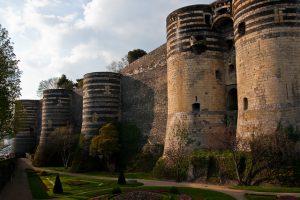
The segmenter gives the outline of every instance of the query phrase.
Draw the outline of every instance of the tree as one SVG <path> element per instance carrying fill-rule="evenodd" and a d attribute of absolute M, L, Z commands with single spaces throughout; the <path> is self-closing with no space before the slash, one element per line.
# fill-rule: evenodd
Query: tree
<path fill-rule="evenodd" d="M 172 134 L 173 138 L 170 142 L 169 147 L 165 152 L 165 155 L 169 164 L 170 165 L 175 168 L 176 175 L 176 179 L 177 181 L 181 181 L 186 177 L 184 177 L 188 167 L 188 162 L 190 153 L 191 153 L 189 149 L 186 147 L 192 142 L 189 136 L 189 130 L 183 123 L 179 122 L 173 127 Z"/>
<path fill-rule="evenodd" d="M 113 123 L 109 123 L 102 126 L 99 132 L 99 135 L 94 137 L 91 142 L 90 147 L 90 155 L 94 156 L 98 156 L 104 160 L 107 166 L 108 170 L 113 171 L 115 170 L 116 158 L 120 150 L 119 140 L 119 136 L 117 128 Z"/>
<path fill-rule="evenodd" d="M 50 146 L 52 150 L 52 151 L 58 153 L 61 157 L 64 167 L 67 168 L 69 164 L 70 158 L 71 158 L 73 153 L 75 150 L 76 145 L 78 141 L 78 136 L 73 133 L 72 132 L 71 128 L 67 127 L 59 127 L 61 128 L 56 128 L 49 136 Z"/>
<path fill-rule="evenodd" d="M 63 89 L 67 89 L 72 90 L 74 85 L 74 83 L 65 76 L 67 75 L 62 74 L 62 75 L 58 80 L 57 84 L 58 88 Z"/>
<path fill-rule="evenodd" d="M 121 122 L 123 123 L 118 123 L 117 126 L 119 137 L 119 143 L 120 147 L 118 163 L 117 164 L 120 171 L 125 170 L 126 167 L 129 161 L 139 152 L 140 152 L 141 146 L 142 135 L 141 133 L 135 125 L 129 123 Z M 136 160 L 133 161 L 136 162 Z"/>
<path fill-rule="evenodd" d="M 121 185 L 126 185 L 126 180 L 124 174 L 124 173 L 125 172 L 121 171 L 118 178 L 118 184 Z"/>
<path fill-rule="evenodd" d="M 119 61 L 114 61 L 109 64 L 111 65 L 106 66 L 107 70 L 109 71 L 118 73 L 129 64 L 128 61 L 128 60 L 127 56 L 125 56 Z"/>
<path fill-rule="evenodd" d="M 258 185 L 265 182 L 276 180 L 282 183 L 290 183 L 293 181 L 297 182 L 295 175 L 299 166 L 295 165 L 300 161 L 299 154 L 297 151 L 296 144 L 299 140 L 300 133 L 290 128 L 283 128 L 280 124 L 275 132 L 267 135 L 263 134 L 259 130 L 247 137 L 241 138 L 237 138 L 232 153 L 234 161 L 236 174 L 239 185 Z"/>
<path fill-rule="evenodd" d="M 1 112 L 0 119 L 0 138 L 7 134 L 12 133 L 13 129 L 13 120 L 15 99 L 20 96 L 20 78 L 21 72 L 18 67 L 19 60 L 16 59 L 16 56 L 13 51 L 13 47 L 8 36 L 8 31 L 0 25 L 0 114 Z"/>
<path fill-rule="evenodd" d="M 42 80 L 39 84 L 38 90 L 37 91 L 37 95 L 38 97 L 42 97 L 43 95 L 43 91 L 49 89 L 57 89 L 58 87 L 57 83 L 58 83 L 59 78 L 58 77 L 54 77 L 52 78 L 51 78 L 47 80 Z"/>
<path fill-rule="evenodd" d="M 55 185 L 54 183 L 53 193 L 56 194 L 62 194 L 63 192 L 63 190 L 59 175 L 58 173 L 56 176 Z"/>
<path fill-rule="evenodd" d="M 24 109 L 22 103 L 20 101 L 16 101 L 15 103 L 14 122 L 14 126 L 13 124 L 14 131 L 13 131 L 16 135 L 22 127 L 23 125 L 24 127 L 24 121 L 22 119 L 24 116 Z"/>
<path fill-rule="evenodd" d="M 128 57 L 128 62 L 129 64 L 133 62 L 143 56 L 147 54 L 147 52 L 141 49 L 135 49 L 133 50 L 128 52 L 127 59 Z"/>
<path fill-rule="evenodd" d="M 83 79 L 76 79 L 76 83 L 73 85 L 78 89 L 79 89 L 83 87 Z"/>

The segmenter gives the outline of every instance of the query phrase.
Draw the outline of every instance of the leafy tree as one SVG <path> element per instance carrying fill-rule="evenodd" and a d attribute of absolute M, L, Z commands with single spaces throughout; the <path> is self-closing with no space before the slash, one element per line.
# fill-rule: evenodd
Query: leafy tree
<path fill-rule="evenodd" d="M 14 120 L 14 131 L 12 131 L 16 134 L 18 133 L 20 129 L 24 124 L 23 120 L 22 119 L 24 115 L 24 110 L 22 109 L 24 109 L 21 102 L 20 101 L 16 101 L 15 105 Z"/>
<path fill-rule="evenodd" d="M 147 54 L 146 51 L 145 51 L 141 49 L 135 49 L 133 50 L 128 52 L 128 56 L 127 54 L 129 64 L 133 62 L 143 56 Z"/>
<path fill-rule="evenodd" d="M 57 84 L 58 88 L 65 89 L 67 89 L 72 90 L 74 85 L 74 83 L 66 77 L 67 76 L 63 74 L 58 80 Z"/>
<path fill-rule="evenodd" d="M 16 56 L 13 51 L 13 47 L 8 36 L 8 31 L 0 25 L 0 111 L 1 115 L 0 116 L 0 138 L 7 134 L 12 133 L 13 129 L 13 118 L 15 99 L 20 96 L 20 78 L 21 72 L 18 67 L 19 60 L 16 59 Z"/>
<path fill-rule="evenodd" d="M 98 156 L 106 163 L 106 167 L 110 170 L 114 170 L 121 171 L 125 170 L 130 160 L 134 158 L 136 154 L 140 151 L 141 147 L 140 144 L 142 137 L 140 132 L 135 125 L 127 123 L 118 123 L 116 124 L 110 123 L 103 125 L 99 132 L 99 135 L 93 138 L 90 147 L 90 155 L 94 156 Z"/>
<path fill-rule="evenodd" d="M 37 91 L 37 95 L 38 97 L 42 97 L 43 95 L 43 91 L 49 89 L 56 89 L 58 88 L 58 84 L 57 84 L 59 79 L 58 77 L 54 77 L 47 80 L 44 80 L 39 83 L 39 86 Z"/>
<path fill-rule="evenodd" d="M 74 85 L 77 89 L 78 87 L 78 89 L 83 87 L 83 79 L 76 79 L 76 83 Z"/>
<path fill-rule="evenodd" d="M 108 124 L 103 125 L 99 132 L 99 135 L 93 138 L 90 145 L 90 155 L 94 156 L 98 156 L 103 159 L 105 160 L 107 167 L 110 171 L 114 171 L 115 170 L 116 158 L 120 150 L 119 139 L 119 134 L 116 126 L 112 123 L 108 123 Z"/>
<path fill-rule="evenodd" d="M 140 152 L 142 135 L 141 133 L 135 125 L 122 122 L 124 123 L 118 123 L 117 125 L 119 136 L 120 151 L 119 156 L 118 162 L 117 164 L 121 171 L 125 169 L 129 161 L 139 152 Z"/>
<path fill-rule="evenodd" d="M 60 128 L 56 128 L 49 136 L 50 145 L 52 153 L 53 152 L 57 152 L 61 157 L 64 167 L 67 168 L 69 164 L 70 158 L 71 158 L 74 151 L 75 151 L 76 145 L 78 141 L 78 135 L 73 134 L 71 128 L 67 127 L 58 127 Z"/>

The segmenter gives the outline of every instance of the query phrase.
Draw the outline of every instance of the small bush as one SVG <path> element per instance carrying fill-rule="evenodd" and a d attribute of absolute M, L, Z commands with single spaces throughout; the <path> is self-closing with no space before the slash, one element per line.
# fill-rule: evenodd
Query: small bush
<path fill-rule="evenodd" d="M 59 175 L 58 173 L 56 176 L 55 184 L 53 189 L 53 193 L 58 194 L 62 194 L 63 192 L 63 190 Z"/>
<path fill-rule="evenodd" d="M 118 178 L 118 184 L 121 185 L 126 185 L 126 182 L 125 177 L 123 171 L 121 171 Z"/>
<path fill-rule="evenodd" d="M 120 187 L 114 187 L 111 192 L 113 194 L 121 194 L 122 192 Z"/>
<path fill-rule="evenodd" d="M 41 171 L 40 174 L 40 176 L 48 176 L 49 174 L 49 173 L 45 171 Z"/>
<path fill-rule="evenodd" d="M 156 164 L 153 170 L 153 175 L 158 178 L 175 179 L 176 179 L 176 173 L 175 168 L 170 167 L 167 162 L 164 158 L 160 158 L 156 163 Z"/>
<path fill-rule="evenodd" d="M 179 194 L 178 188 L 176 187 L 171 187 L 170 189 L 170 193 L 173 194 Z"/>
<path fill-rule="evenodd" d="M 128 171 L 141 172 L 150 172 L 154 168 L 157 161 L 161 155 L 156 155 L 148 151 L 144 151 L 146 152 L 141 152 L 134 157 L 128 165 L 127 167 Z"/>

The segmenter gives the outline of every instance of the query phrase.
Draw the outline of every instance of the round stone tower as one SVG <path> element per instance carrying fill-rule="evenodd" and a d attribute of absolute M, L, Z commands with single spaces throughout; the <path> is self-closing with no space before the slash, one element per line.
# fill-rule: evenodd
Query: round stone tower
<path fill-rule="evenodd" d="M 299 17 L 300 11 L 300 0 L 261 0 L 257 1 L 243 0 L 234 0 L 232 3 L 233 9 L 235 38 L 238 92 L 238 125 L 237 132 L 239 136 L 246 136 L 258 132 L 269 134 L 273 133 L 279 124 L 286 126 L 292 125 L 296 127 L 300 128 L 300 59 L 300 21 Z"/>
<path fill-rule="evenodd" d="M 209 148 L 214 146 L 211 136 L 219 133 L 224 126 L 223 120 L 226 108 L 225 98 L 224 71 L 224 65 L 223 50 L 220 34 L 212 30 L 212 8 L 208 5 L 194 5 L 181 8 L 171 13 L 167 18 L 167 65 L 168 95 L 168 115 L 167 130 L 165 142 L 165 152 L 177 142 L 178 130 L 185 130 L 182 132 L 188 132 L 188 140 L 191 148 Z"/>
<path fill-rule="evenodd" d="M 71 90 L 59 89 L 50 89 L 48 90 L 44 90 L 43 93 L 42 116 L 42 127 L 40 139 L 40 145 L 45 142 L 46 142 L 48 135 L 55 130 L 55 128 L 70 126 L 71 124 L 71 114 L 72 96 L 72 92 Z"/>
<path fill-rule="evenodd" d="M 26 152 L 27 153 L 32 153 L 35 149 L 37 140 L 37 136 L 40 130 L 39 131 L 40 117 L 40 101 L 38 100 L 20 100 L 16 102 L 20 107 L 20 111 L 18 111 L 18 130 L 17 130 L 15 142 L 16 146 L 15 152 L 17 156 L 24 156 Z"/>
<path fill-rule="evenodd" d="M 35 154 L 34 163 L 38 166 L 42 166 L 46 164 L 49 160 L 48 155 L 52 152 L 48 152 L 45 148 L 49 134 L 51 134 L 56 128 L 69 126 L 72 127 L 71 121 L 72 121 L 71 113 L 72 103 L 72 91 L 63 89 L 49 89 L 43 91 L 42 110 L 42 124 L 39 145 Z"/>
<path fill-rule="evenodd" d="M 88 139 L 95 135 L 99 134 L 99 130 L 102 125 L 108 122 L 115 122 L 119 120 L 120 116 L 120 74 L 116 73 L 108 72 L 95 72 L 93 73 L 89 73 L 84 75 L 83 88 L 83 113 L 82 128 L 81 133 Z"/>

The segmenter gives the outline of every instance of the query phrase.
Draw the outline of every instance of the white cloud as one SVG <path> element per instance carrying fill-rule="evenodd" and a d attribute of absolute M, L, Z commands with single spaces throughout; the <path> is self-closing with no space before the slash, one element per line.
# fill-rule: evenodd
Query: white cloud
<path fill-rule="evenodd" d="M 20 62 L 19 66 L 23 72 L 22 79 L 22 98 L 36 98 L 36 91 L 40 81 L 59 75 L 63 73 L 73 79 L 80 78 L 86 73 L 94 71 L 103 71 L 111 61 L 121 59 L 129 50 L 140 48 L 149 51 L 157 47 L 165 42 L 165 18 L 172 11 L 180 7 L 191 4 L 204 3 L 213 1 L 197 0 L 173 0 L 169 1 L 163 0 L 153 0 L 149 1 L 133 0 L 114 0 L 113 2 L 109 0 L 78 0 L 74 1 L 58 0 L 18 0 L 14 1 L 0 1 L 0 20 L 3 26 L 8 30 L 14 44 L 16 54 Z"/>

